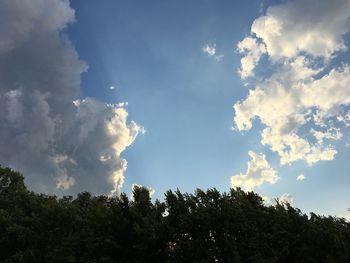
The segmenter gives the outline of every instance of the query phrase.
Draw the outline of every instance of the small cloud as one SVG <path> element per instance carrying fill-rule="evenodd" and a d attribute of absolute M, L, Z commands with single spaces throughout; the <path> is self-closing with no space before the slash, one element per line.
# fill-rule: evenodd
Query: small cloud
<path fill-rule="evenodd" d="M 215 56 L 216 52 L 216 44 L 210 45 L 211 44 L 206 44 L 206 45 L 202 47 L 202 51 L 207 54 L 209 55 L 207 56 Z"/>
<path fill-rule="evenodd" d="M 56 188 L 59 189 L 67 190 L 75 184 L 75 180 L 74 178 L 69 176 L 66 174 L 62 174 L 62 176 L 56 179 Z"/>
<path fill-rule="evenodd" d="M 231 177 L 231 185 L 234 189 L 234 187 L 240 187 L 247 191 L 252 191 L 254 188 L 259 186 L 266 182 L 273 184 L 278 180 L 277 171 L 273 169 L 267 161 L 265 154 L 257 154 L 253 151 L 249 151 L 249 155 L 251 159 L 248 163 L 248 167 L 245 174 L 240 173 L 239 175 L 235 175 Z"/>
<path fill-rule="evenodd" d="M 110 90 L 114 90 L 118 87 L 114 86 L 110 86 L 109 88 Z"/>
<path fill-rule="evenodd" d="M 264 2 L 262 2 L 260 3 L 259 12 L 262 16 L 263 15 L 265 7 L 265 6 Z"/>
<path fill-rule="evenodd" d="M 285 204 L 288 203 L 291 205 L 293 204 L 293 201 L 294 199 L 292 195 L 288 193 L 284 193 L 279 199 L 279 201 Z"/>
<path fill-rule="evenodd" d="M 128 106 L 128 102 L 120 102 L 115 104 L 114 105 L 114 106 L 119 107 L 124 107 Z"/>
<path fill-rule="evenodd" d="M 224 55 L 222 54 L 218 55 L 215 56 L 215 60 L 220 61 L 223 59 Z"/>
<path fill-rule="evenodd" d="M 206 44 L 206 45 L 202 47 L 202 51 L 208 55 L 209 57 L 213 57 L 216 61 L 221 61 L 223 59 L 224 55 L 222 54 L 217 55 L 216 48 L 216 44 Z"/>
<path fill-rule="evenodd" d="M 300 174 L 297 178 L 298 181 L 302 181 L 305 180 L 305 176 L 302 174 Z"/>
<path fill-rule="evenodd" d="M 319 144 L 322 144 L 324 140 L 324 139 L 333 140 L 339 140 L 341 139 L 343 135 L 340 130 L 340 128 L 339 128 L 332 127 L 325 131 L 319 131 L 312 129 L 311 128 L 311 133 L 315 138 Z M 342 116 L 337 116 L 338 119 L 342 118 Z"/>
<path fill-rule="evenodd" d="M 140 134 L 144 134 L 148 131 L 143 127 L 141 126 L 139 130 L 139 131 Z"/>

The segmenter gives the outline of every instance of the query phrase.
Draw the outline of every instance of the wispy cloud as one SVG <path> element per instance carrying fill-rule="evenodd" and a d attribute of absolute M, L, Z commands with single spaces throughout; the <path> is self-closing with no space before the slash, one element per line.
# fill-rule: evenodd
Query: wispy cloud
<path fill-rule="evenodd" d="M 202 51 L 208 55 L 209 56 L 215 56 L 216 52 L 216 44 L 210 45 L 212 44 L 206 44 L 206 45 L 202 47 Z"/>
<path fill-rule="evenodd" d="M 202 51 L 210 57 L 213 57 L 215 60 L 220 61 L 223 59 L 224 55 L 222 54 L 217 54 L 216 45 L 216 44 L 207 44 L 202 47 Z"/>

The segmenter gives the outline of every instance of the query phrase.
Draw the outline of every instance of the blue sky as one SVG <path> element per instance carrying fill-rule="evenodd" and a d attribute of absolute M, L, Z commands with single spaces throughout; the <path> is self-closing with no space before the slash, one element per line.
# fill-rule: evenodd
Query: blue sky
<path fill-rule="evenodd" d="M 89 72 L 83 75 L 83 91 L 85 95 L 95 97 L 108 102 L 127 101 L 130 117 L 145 127 L 147 133 L 137 138 L 137 142 L 124 153 L 129 163 L 124 190 L 128 191 L 133 182 L 155 187 L 157 197 L 161 197 L 165 190 L 178 187 L 182 190 L 191 191 L 197 187 L 205 188 L 212 187 L 228 190 L 230 177 L 233 172 L 245 169 L 246 164 L 247 146 L 257 144 L 243 140 L 239 133 L 232 132 L 233 103 L 247 93 L 236 73 L 239 63 L 239 55 L 234 52 L 234 46 L 248 31 L 250 22 L 259 14 L 260 3 L 256 1 L 253 13 L 251 3 L 238 8 L 227 0 L 225 5 L 217 6 L 211 1 L 206 1 L 187 3 L 183 1 L 155 1 L 151 3 L 125 3 L 113 1 L 95 2 L 73 1 L 72 6 L 76 11 L 77 22 L 70 27 L 68 32 L 81 58 L 89 62 Z M 226 55 L 220 62 L 203 53 L 202 46 L 215 42 L 218 53 Z M 113 92 L 107 88 L 112 85 L 118 87 Z"/>
<path fill-rule="evenodd" d="M 189 4 L 184 1 L 155 1 L 151 3 L 125 3 L 113 1 L 95 2 L 73 1 L 72 6 L 76 11 L 77 22 L 69 28 L 68 34 L 76 47 L 81 58 L 89 63 L 89 72 L 83 75 L 83 91 L 85 95 L 95 97 L 107 102 L 127 101 L 129 116 L 147 130 L 146 134 L 138 137 L 137 142 L 124 153 L 129 165 L 126 174 L 125 191 L 135 182 L 156 188 L 156 196 L 160 197 L 166 189 L 178 187 L 183 190 L 191 191 L 197 187 L 217 187 L 225 190 L 229 189 L 229 178 L 235 169 L 245 169 L 246 159 L 245 143 L 241 137 L 231 131 L 233 114 L 232 104 L 246 92 L 235 72 L 239 64 L 239 55 L 234 52 L 234 44 L 247 33 L 239 29 L 248 26 L 259 11 L 260 2 L 255 1 L 255 13 L 248 15 L 251 5 L 243 6 L 239 10 L 227 0 L 228 5 L 216 6 L 211 1 L 193 2 Z M 202 47 L 208 43 L 216 43 L 218 52 L 226 55 L 220 62 L 203 53 Z M 116 90 L 109 90 L 110 85 L 117 86 Z"/>
<path fill-rule="evenodd" d="M 224 1 L 217 3 L 210 1 L 162 1 L 140 2 L 104 1 L 100 2 L 72 1 L 72 6 L 76 11 L 77 22 L 70 27 L 68 33 L 81 58 L 90 64 L 89 72 L 83 75 L 83 95 L 95 97 L 108 102 L 129 101 L 128 110 L 130 117 L 146 128 L 146 134 L 138 137 L 136 142 L 123 155 L 129 162 L 124 189 L 127 193 L 134 182 L 156 188 L 155 197 L 161 198 L 165 190 L 177 188 L 186 191 L 192 191 L 197 187 L 204 188 L 215 187 L 221 190 L 228 190 L 230 186 L 229 182 L 232 175 L 246 170 L 249 150 L 265 153 L 274 164 L 278 166 L 275 155 L 260 144 L 260 136 L 254 129 L 244 134 L 231 130 L 233 114 L 232 105 L 246 96 L 247 90 L 236 72 L 239 67 L 240 55 L 235 50 L 235 45 L 250 33 L 251 23 L 260 16 L 265 4 L 274 5 L 274 2 L 263 3 L 259 1 L 240 2 Z M 301 162 L 279 170 L 281 180 L 275 185 L 263 185 L 256 190 L 265 195 L 280 196 L 285 192 L 292 193 L 296 205 L 307 210 L 316 209 L 324 213 L 345 209 L 350 199 L 342 200 L 348 191 L 349 180 L 346 172 L 348 149 L 343 147 L 335 160 L 325 163 L 316 164 L 310 167 Z M 224 57 L 219 61 L 206 55 L 201 48 L 207 44 L 216 46 L 216 52 Z M 301 174 L 306 174 L 307 180 L 302 183 L 294 179 Z M 336 203 L 343 203 L 338 208 L 333 205 L 336 198 Z M 118 88 L 112 91 L 107 88 L 112 85 Z"/>
<path fill-rule="evenodd" d="M 27 30 L 29 35 L 51 37 L 63 54 L 55 51 L 53 44 L 40 43 L 49 54 L 43 54 L 43 61 L 32 61 L 33 65 L 59 60 L 58 56 L 67 58 L 51 71 L 53 84 L 58 76 L 66 76 L 57 89 L 63 95 L 69 89 L 76 92 L 66 98 L 75 102 L 67 115 L 56 108 L 64 108 L 62 102 L 40 96 L 50 107 L 50 117 L 57 128 L 57 119 L 62 119 L 63 139 L 59 140 L 53 135 L 38 152 L 52 154 L 44 167 L 32 170 L 24 160 L 0 153 L 4 163 L 29 175 L 28 182 L 33 189 L 61 194 L 72 194 L 85 189 L 98 193 L 106 193 L 111 181 L 105 179 L 115 172 L 119 179 L 114 182 L 115 188 L 130 194 L 133 183 L 143 185 L 156 190 L 153 197 L 162 199 L 164 191 L 171 189 L 192 192 L 197 188 L 215 188 L 227 192 L 233 185 L 256 191 L 267 198 L 282 197 L 304 211 L 347 216 L 350 200 L 349 154 L 348 117 L 350 100 L 348 63 L 350 53 L 346 48 L 349 44 L 348 28 L 349 24 L 349 0 L 332 3 L 324 1 L 311 11 L 313 0 L 281 1 L 221 1 L 205 0 L 119 1 L 51 0 L 44 4 L 36 0 L 31 4 L 49 15 L 29 14 L 26 22 L 30 25 L 32 17 L 38 16 L 42 24 L 54 26 Z M 24 90 L 35 90 L 34 85 L 26 85 L 25 79 L 15 76 L 12 82 L 13 87 L 1 90 L 5 98 L 11 98 L 12 107 L 25 108 L 17 104 L 26 99 L 35 105 L 35 101 Z M 18 128 L 11 118 L 3 130 L 17 129 L 18 133 L 30 134 L 28 127 Z M 33 41 L 23 41 L 23 47 L 19 44 L 13 48 L 19 58 Z M 56 191 L 50 188 L 41 173 L 51 174 L 56 184 Z M 15 43 L 22 43 L 22 35 L 16 38 L 5 30 L 3 34 Z M 115 130 L 100 131 L 100 127 L 110 122 Z M 127 101 L 127 106 L 106 106 Z M 70 133 L 79 134 L 76 145 Z M 53 88 L 43 88 L 49 95 L 54 94 Z M 18 63 L 11 64 L 11 71 L 19 69 Z M 128 112 L 128 121 L 119 116 Z M 14 32 L 23 25 L 14 24 Z M 81 77 L 81 83 L 69 81 Z M 263 132 L 271 134 L 263 141 Z M 304 175 L 305 180 L 296 180 L 299 175 Z M 16 7 L 10 10 L 16 18 Z M 39 84 L 45 86 L 47 82 L 44 78 Z M 84 127 L 89 135 L 81 135 Z M 131 120 L 136 122 L 134 126 L 128 126 Z M 321 116 L 321 121 L 317 123 L 316 116 Z M 74 115 L 74 124 L 68 120 Z M 66 60 L 72 68 L 68 71 Z M 126 159 L 127 169 L 122 168 Z M 28 147 L 29 154 L 35 150 Z M 143 135 L 141 127 L 147 130 Z"/>

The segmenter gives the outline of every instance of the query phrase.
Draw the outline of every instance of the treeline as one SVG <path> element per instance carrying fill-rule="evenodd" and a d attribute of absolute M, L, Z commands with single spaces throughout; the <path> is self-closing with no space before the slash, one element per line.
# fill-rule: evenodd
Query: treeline
<path fill-rule="evenodd" d="M 147 188 L 135 188 L 133 201 L 123 194 L 119 197 L 93 196 L 87 192 L 81 193 L 75 198 L 69 196 L 61 198 L 29 191 L 25 187 L 22 175 L 7 168 L 0 168 L 0 262 L 105 262 L 273 262 L 350 262 L 350 225 L 343 219 L 332 217 L 325 217 L 312 214 L 308 216 L 287 204 L 277 203 L 273 206 L 265 206 L 261 197 L 252 192 L 247 193 L 239 189 L 231 189 L 229 193 L 221 193 L 214 189 L 205 191 L 198 190 L 193 194 L 184 194 L 178 191 L 166 191 L 164 202 L 156 201 L 152 204 Z"/>

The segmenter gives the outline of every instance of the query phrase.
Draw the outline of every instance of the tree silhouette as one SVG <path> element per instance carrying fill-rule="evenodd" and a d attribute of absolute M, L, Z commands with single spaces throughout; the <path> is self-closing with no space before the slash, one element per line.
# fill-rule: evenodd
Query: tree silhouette
<path fill-rule="evenodd" d="M 148 189 L 135 186 L 132 201 L 124 193 L 119 197 L 93 196 L 88 192 L 79 193 L 77 197 L 67 196 L 61 198 L 32 192 L 26 189 L 22 175 L 8 168 L 0 168 L 0 262 L 133 262 L 350 262 L 350 224 L 341 218 L 319 216 L 313 213 L 309 216 L 288 204 L 276 202 L 274 206 L 265 206 L 261 197 L 254 192 L 245 192 L 240 189 L 232 189 L 227 193 L 221 193 L 215 189 L 204 191 L 197 189 L 194 194 L 182 193 L 178 190 L 166 192 L 164 202 L 157 200 L 152 203 Z"/>

